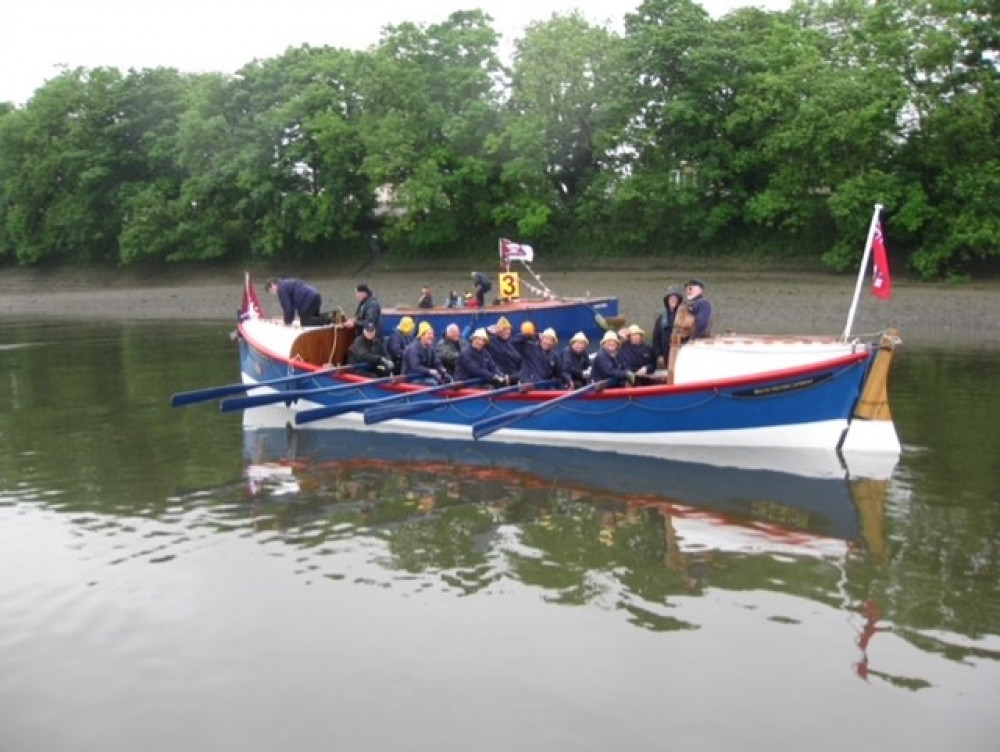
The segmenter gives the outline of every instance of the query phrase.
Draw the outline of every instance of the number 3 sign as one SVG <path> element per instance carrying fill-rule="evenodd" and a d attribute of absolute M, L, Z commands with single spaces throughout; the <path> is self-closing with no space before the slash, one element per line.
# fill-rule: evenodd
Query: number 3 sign
<path fill-rule="evenodd" d="M 520 284 L 518 272 L 504 272 L 499 275 L 499 288 L 500 296 L 504 298 L 514 299 L 520 297 Z"/>

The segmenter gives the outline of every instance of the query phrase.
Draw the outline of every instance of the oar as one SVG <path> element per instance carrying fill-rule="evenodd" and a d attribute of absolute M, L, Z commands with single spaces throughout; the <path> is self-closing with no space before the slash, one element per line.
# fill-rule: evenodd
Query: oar
<path fill-rule="evenodd" d="M 561 403 L 601 389 L 612 384 L 614 379 L 606 379 L 582 387 L 540 404 L 507 412 L 497 416 L 490 417 L 473 424 L 472 428 L 473 438 L 478 439 L 486 436 L 496 431 L 533 416 L 541 415 L 553 409 Z"/>
<path fill-rule="evenodd" d="M 306 410 L 296 413 L 295 418 L 296 424 L 302 424 L 340 415 L 348 412 L 364 410 L 387 403 L 403 400 L 412 397 L 446 391 L 450 391 L 481 384 L 483 379 L 476 378 L 467 380 L 442 384 L 415 391 L 403 393 L 379 399 L 358 400 L 347 402 L 332 406 Z"/>
<path fill-rule="evenodd" d="M 598 326 L 605 331 L 613 331 L 613 329 L 604 316 L 592 305 L 588 305 L 588 307 L 591 311 Z"/>
<path fill-rule="evenodd" d="M 498 396 L 516 392 L 524 392 L 537 388 L 542 388 L 557 382 L 553 380 L 548 381 L 529 382 L 465 396 L 437 401 L 423 401 L 401 405 L 395 404 L 375 406 L 365 410 L 364 415 L 365 424 L 372 424 L 434 410 L 439 408 Z"/>
<path fill-rule="evenodd" d="M 393 375 L 369 380 L 345 384 L 339 383 L 331 386 L 300 390 L 287 390 L 274 393 L 226 399 L 221 404 L 221 411 L 228 412 L 282 402 L 290 403 L 299 399 L 321 394 L 327 394 L 340 391 L 348 390 L 370 385 L 394 383 L 408 380 L 408 376 Z"/>
<path fill-rule="evenodd" d="M 269 386 L 297 381 L 308 378 L 367 367 L 367 364 L 351 364 L 292 375 L 254 383 L 239 383 L 177 393 L 171 397 L 171 406 L 176 407 L 210 400 L 247 391 L 260 386 Z"/>

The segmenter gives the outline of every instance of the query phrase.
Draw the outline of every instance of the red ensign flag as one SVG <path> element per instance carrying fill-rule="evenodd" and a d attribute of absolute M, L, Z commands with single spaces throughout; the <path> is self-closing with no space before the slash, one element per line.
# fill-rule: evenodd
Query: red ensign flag
<path fill-rule="evenodd" d="M 889 268 L 887 254 L 883 238 L 881 225 L 879 221 L 876 225 L 872 243 L 873 257 L 873 267 L 872 294 L 882 299 L 890 299 L 892 292 L 892 281 Z"/>

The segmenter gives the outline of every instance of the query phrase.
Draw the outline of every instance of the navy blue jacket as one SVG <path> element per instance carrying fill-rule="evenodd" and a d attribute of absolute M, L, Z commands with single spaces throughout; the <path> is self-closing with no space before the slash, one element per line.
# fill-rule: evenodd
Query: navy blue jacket
<path fill-rule="evenodd" d="M 690 338 L 692 340 L 711 336 L 711 331 L 714 318 L 714 308 L 710 301 L 702 296 L 699 296 L 688 303 L 688 308 L 695 318 L 696 324 Z"/>
<path fill-rule="evenodd" d="M 385 339 L 385 345 L 387 353 L 394 363 L 396 368 L 396 372 L 399 373 L 403 360 L 404 351 L 409 344 L 415 340 L 413 335 L 405 335 L 402 331 L 397 328 L 392 331 Z"/>
<path fill-rule="evenodd" d="M 461 350 L 454 373 L 455 381 L 462 381 L 472 378 L 482 378 L 487 383 L 498 385 L 502 382 L 503 376 L 487 349 L 478 350 L 470 345 Z"/>
<path fill-rule="evenodd" d="M 516 376 L 521 366 L 521 356 L 514 344 L 511 338 L 504 340 L 499 337 L 495 336 L 490 338 L 487 348 L 497 367 L 504 374 L 510 376 Z"/>
<path fill-rule="evenodd" d="M 599 381 L 610 378 L 615 380 L 616 385 L 622 385 L 628 382 L 629 372 L 618 354 L 612 355 L 605 348 L 601 348 L 594 357 L 591 376 L 592 381 Z"/>
<path fill-rule="evenodd" d="M 433 344 L 425 348 L 420 340 L 415 340 L 406 347 L 403 355 L 402 374 L 416 374 L 423 378 L 442 383 L 447 380 L 447 373 L 437 354 Z"/>
<path fill-rule="evenodd" d="M 277 296 L 283 312 L 284 324 L 289 325 L 294 321 L 296 313 L 304 323 L 307 316 L 318 315 L 321 305 L 321 295 L 315 288 L 299 279 L 291 278 L 286 278 L 279 281 L 277 287 Z"/>
<path fill-rule="evenodd" d="M 574 352 L 571 346 L 566 346 L 561 353 L 561 358 L 563 369 L 572 379 L 575 386 L 582 386 L 587 383 L 588 378 L 585 372 L 591 368 L 591 360 L 589 355 L 586 350 L 579 353 Z"/>
<path fill-rule="evenodd" d="M 634 345 L 629 342 L 625 342 L 620 349 L 620 357 L 623 363 L 628 370 L 635 372 L 639 370 L 644 366 L 648 366 L 648 372 L 651 373 L 656 369 L 656 354 L 652 346 L 645 343 Z"/>
<path fill-rule="evenodd" d="M 529 339 L 524 341 L 521 348 L 522 358 L 521 367 L 518 374 L 518 378 L 521 383 L 534 382 L 556 379 L 566 386 L 572 386 L 572 379 L 564 370 L 557 350 L 544 350 L 537 340 Z"/>

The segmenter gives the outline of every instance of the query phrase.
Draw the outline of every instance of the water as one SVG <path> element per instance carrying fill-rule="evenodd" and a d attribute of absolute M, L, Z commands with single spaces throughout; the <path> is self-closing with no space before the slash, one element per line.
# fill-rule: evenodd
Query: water
<path fill-rule="evenodd" d="M 902 348 L 893 377 L 893 409 L 906 452 L 886 476 L 819 455 L 809 476 L 787 472 L 791 456 L 774 457 L 764 468 L 735 457 L 657 460 L 341 432 L 290 434 L 280 427 L 252 429 L 210 405 L 170 409 L 171 392 L 235 380 L 236 348 L 220 325 L 6 322 L 0 323 L 0 745 L 4 752 L 60 750 L 664 749 L 995 749 L 1000 701 L 999 454 L 1000 399 L 994 389 L 1000 350 Z"/>

